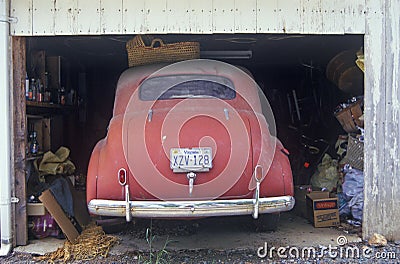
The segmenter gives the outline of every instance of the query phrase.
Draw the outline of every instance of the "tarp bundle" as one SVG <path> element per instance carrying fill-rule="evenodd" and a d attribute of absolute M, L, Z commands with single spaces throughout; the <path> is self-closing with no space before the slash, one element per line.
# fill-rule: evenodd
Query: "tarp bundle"
<path fill-rule="evenodd" d="M 43 157 L 38 164 L 36 164 L 39 174 L 39 176 L 47 175 L 51 175 L 62 174 L 69 175 L 75 172 L 76 167 L 69 159 L 70 150 L 65 147 L 61 147 L 54 153 L 50 151 L 45 153 Z"/>

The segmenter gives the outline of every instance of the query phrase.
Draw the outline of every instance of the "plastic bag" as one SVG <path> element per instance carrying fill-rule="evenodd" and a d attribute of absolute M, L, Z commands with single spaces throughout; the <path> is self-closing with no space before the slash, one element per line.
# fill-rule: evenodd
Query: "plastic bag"
<path fill-rule="evenodd" d="M 351 214 L 351 211 L 349 207 L 348 201 L 343 193 L 337 193 L 338 200 L 339 206 L 339 213 L 340 215 L 344 215 L 346 216 Z"/>
<path fill-rule="evenodd" d="M 342 186 L 343 190 L 343 194 L 337 195 L 342 198 L 342 202 L 340 205 L 339 213 L 342 215 L 347 215 L 351 214 L 354 219 L 361 221 L 363 216 L 364 188 L 364 176 L 363 171 L 356 169 L 352 168 L 348 165 L 346 165 L 343 170 L 345 174 L 344 178 L 344 182 Z"/>
<path fill-rule="evenodd" d="M 363 192 L 364 186 L 364 178 L 363 171 L 353 168 L 348 165 L 345 165 L 343 172 L 345 173 L 343 187 L 343 192 L 347 199 L 348 200 L 349 200 L 361 192 Z"/>
<path fill-rule="evenodd" d="M 338 162 L 330 157 L 328 154 L 325 154 L 323 158 L 321 163 L 318 165 L 317 170 L 313 175 L 311 179 L 311 185 L 314 187 L 331 191 L 335 188 L 337 187 L 337 183 L 339 178 L 339 175 L 337 169 Z"/>

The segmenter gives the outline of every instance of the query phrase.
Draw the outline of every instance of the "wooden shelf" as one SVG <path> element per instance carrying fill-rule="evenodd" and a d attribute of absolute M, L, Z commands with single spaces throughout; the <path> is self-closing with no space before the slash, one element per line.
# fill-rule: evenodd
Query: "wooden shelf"
<path fill-rule="evenodd" d="M 43 152 L 39 152 L 39 153 L 35 155 L 29 154 L 26 155 L 26 161 L 31 161 L 39 159 L 43 157 Z"/>
<path fill-rule="evenodd" d="M 36 107 L 53 108 L 63 109 L 66 108 L 73 108 L 73 106 L 69 105 L 64 105 L 56 104 L 48 102 L 42 102 L 30 101 L 26 101 L 26 105 L 29 106 Z"/>
<path fill-rule="evenodd" d="M 74 110 L 78 108 L 74 105 L 63 105 L 46 102 L 26 101 L 26 110 L 27 114 L 31 114 L 35 115 L 40 114 L 44 114 L 49 115 L 54 114 L 58 114 Z"/>

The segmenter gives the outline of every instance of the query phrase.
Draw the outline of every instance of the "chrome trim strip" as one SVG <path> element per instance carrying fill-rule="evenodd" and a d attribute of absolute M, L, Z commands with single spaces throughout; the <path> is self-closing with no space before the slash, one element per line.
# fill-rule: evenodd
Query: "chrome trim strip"
<path fill-rule="evenodd" d="M 224 108 L 224 112 L 226 120 L 229 120 L 229 110 L 226 108 Z"/>
<path fill-rule="evenodd" d="M 254 199 L 211 200 L 193 201 L 118 201 L 110 200 L 92 199 L 88 205 L 88 209 L 91 214 L 106 216 L 125 217 L 128 219 L 127 208 L 129 203 L 130 217 L 156 218 L 180 218 L 201 217 L 218 216 L 241 215 L 251 215 L 254 211 Z M 295 201 L 292 196 L 280 196 L 276 197 L 259 198 L 259 213 L 274 213 L 288 211 L 293 208 Z"/>
<path fill-rule="evenodd" d="M 260 200 L 259 196 L 260 190 L 260 183 L 258 180 L 256 183 L 256 189 L 254 195 L 254 206 L 253 213 L 252 215 L 254 219 L 257 219 L 259 214 L 259 206 Z"/>
<path fill-rule="evenodd" d="M 130 202 L 129 189 L 129 185 L 126 185 L 125 188 L 125 213 L 126 221 L 129 222 L 132 220 L 132 216 L 130 212 Z"/>
<path fill-rule="evenodd" d="M 261 168 L 261 177 L 262 175 L 262 169 L 261 165 L 257 165 L 254 170 L 254 174 L 253 175 L 256 182 L 256 189 L 254 195 L 254 210 L 252 215 L 254 219 L 257 219 L 259 214 L 259 198 L 260 190 L 261 178 L 258 178 L 257 171 L 258 168 Z"/>

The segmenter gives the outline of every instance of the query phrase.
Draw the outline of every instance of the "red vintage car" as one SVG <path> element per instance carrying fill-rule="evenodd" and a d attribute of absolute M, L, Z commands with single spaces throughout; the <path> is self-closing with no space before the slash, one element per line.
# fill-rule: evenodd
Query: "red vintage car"
<path fill-rule="evenodd" d="M 87 179 L 87 199 L 89 212 L 94 215 L 126 217 L 127 222 L 133 217 L 160 218 L 194 218 L 214 216 L 243 215 L 252 215 L 259 228 L 274 229 L 279 218 L 279 212 L 291 210 L 294 205 L 292 174 L 288 158 L 288 152 L 274 135 L 273 117 L 269 107 L 261 103 L 257 85 L 249 72 L 225 63 L 207 60 L 195 60 L 171 64 L 161 64 L 135 67 L 127 69 L 121 76 L 118 82 L 112 119 L 109 124 L 107 136 L 98 142 L 93 151 L 89 165 Z"/>

